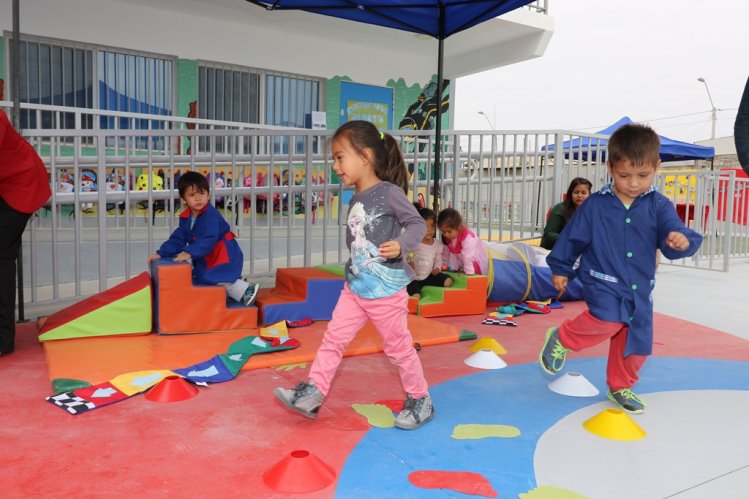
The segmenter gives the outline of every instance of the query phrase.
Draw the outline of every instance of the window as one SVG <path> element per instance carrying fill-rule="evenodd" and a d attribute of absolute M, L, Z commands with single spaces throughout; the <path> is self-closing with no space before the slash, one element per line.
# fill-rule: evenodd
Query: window
<path fill-rule="evenodd" d="M 266 79 L 266 96 L 265 123 L 273 125 L 304 128 L 306 115 L 314 111 L 320 110 L 320 80 L 316 79 L 287 75 L 267 74 Z M 284 137 L 275 137 L 274 152 L 279 153 L 288 153 L 288 139 Z M 297 137 L 295 152 L 303 152 L 304 144 L 304 137 Z"/>
<path fill-rule="evenodd" d="M 20 98 L 21 102 L 84 108 L 94 108 L 93 75 L 93 50 L 71 44 L 28 40 L 21 40 L 19 47 L 20 57 Z M 75 128 L 75 116 L 71 113 L 59 113 L 59 123 L 54 113 L 47 111 L 39 113 L 25 109 L 21 114 L 21 124 L 23 128 L 61 128 L 66 129 Z M 82 128 L 92 128 L 93 122 L 89 115 L 81 124 Z"/>
<path fill-rule="evenodd" d="M 246 68 L 212 65 L 201 63 L 198 68 L 198 118 L 204 119 L 248 123 L 259 123 L 259 116 L 260 72 Z M 203 136 L 200 140 L 200 149 L 204 151 L 210 149 L 210 138 Z M 216 137 L 216 151 L 225 151 L 226 145 L 223 137 Z M 248 152 L 246 144 L 244 153 Z"/>
<path fill-rule="evenodd" d="M 143 55 L 105 50 L 98 50 L 98 59 L 99 109 L 117 111 L 171 116 L 173 112 L 173 65 L 171 60 Z M 115 117 L 101 117 L 101 128 L 117 128 L 124 129 L 149 127 L 146 120 L 133 121 L 127 118 L 118 118 L 119 123 L 115 123 Z M 150 128 L 160 128 L 159 122 L 153 121 Z"/>

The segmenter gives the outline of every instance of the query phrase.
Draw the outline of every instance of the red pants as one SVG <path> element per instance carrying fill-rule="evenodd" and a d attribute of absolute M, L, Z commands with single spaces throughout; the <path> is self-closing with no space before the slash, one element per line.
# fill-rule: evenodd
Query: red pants
<path fill-rule="evenodd" d="M 628 328 L 622 323 L 601 321 L 592 316 L 587 309 L 574 319 L 565 321 L 559 328 L 558 333 L 560 342 L 565 348 L 575 351 L 579 351 L 610 339 L 610 344 L 607 371 L 607 384 L 612 392 L 625 388 L 630 388 L 639 380 L 638 373 L 648 356 L 635 354 L 624 357 Z"/>

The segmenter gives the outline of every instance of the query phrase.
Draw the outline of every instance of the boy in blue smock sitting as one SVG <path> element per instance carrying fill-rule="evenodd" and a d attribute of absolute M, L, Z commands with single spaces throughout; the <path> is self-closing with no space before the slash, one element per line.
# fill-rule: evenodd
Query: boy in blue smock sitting
<path fill-rule="evenodd" d="M 249 306 L 255 299 L 259 286 L 241 278 L 243 263 L 243 254 L 228 223 L 209 201 L 210 188 L 207 179 L 199 172 L 187 172 L 180 177 L 177 185 L 180 197 L 187 207 L 179 216 L 179 224 L 168 240 L 163 243 L 157 252 L 149 256 L 149 262 L 161 258 L 172 258 L 175 262 L 192 260 L 193 270 L 193 280 L 196 284 L 225 285 L 229 298 Z"/>
<path fill-rule="evenodd" d="M 608 397 L 626 412 L 637 414 L 644 412 L 645 402 L 631 390 L 638 379 L 638 372 L 652 351 L 653 335 L 653 309 L 651 297 L 655 283 L 656 249 L 671 260 L 692 256 L 702 244 L 702 236 L 685 226 L 678 216 L 672 203 L 652 186 L 659 164 L 660 137 L 645 125 L 631 124 L 620 128 L 609 138 L 607 163 L 612 182 L 590 196 L 578 209 L 565 228 L 547 258 L 555 288 L 561 293 L 566 290 L 569 278 L 579 277 L 583 284 L 584 296 L 588 309 L 577 317 L 547 331 L 546 340 L 539 355 L 540 366 L 549 374 L 556 374 L 562 369 L 567 352 L 580 350 L 610 339 L 607 373 Z M 577 269 L 572 268 L 579 256 L 581 261 Z"/>

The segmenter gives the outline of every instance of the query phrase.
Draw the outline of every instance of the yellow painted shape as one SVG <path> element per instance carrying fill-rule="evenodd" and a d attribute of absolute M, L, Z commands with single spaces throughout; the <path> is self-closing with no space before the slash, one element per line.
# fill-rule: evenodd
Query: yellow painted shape
<path fill-rule="evenodd" d="M 273 337 L 277 338 L 289 336 L 287 327 L 285 319 L 266 327 L 260 328 L 260 336 Z"/>
<path fill-rule="evenodd" d="M 369 424 L 372 426 L 380 428 L 390 428 L 394 427 L 394 415 L 390 408 L 381 404 L 352 404 L 353 409 L 358 413 L 366 418 Z"/>
<path fill-rule="evenodd" d="M 495 339 L 491 337 L 486 336 L 482 337 L 473 343 L 468 349 L 472 352 L 477 352 L 483 349 L 488 349 L 499 355 L 509 353 L 504 346 Z"/>
<path fill-rule="evenodd" d="M 461 424 L 454 427 L 451 437 L 455 439 L 477 439 L 493 437 L 504 438 L 509 438 L 518 437 L 521 433 L 517 427 L 506 425 L 467 424 Z"/>
<path fill-rule="evenodd" d="M 646 432 L 638 425 L 623 411 L 619 409 L 605 409 L 583 423 L 583 427 L 592 433 L 599 436 L 615 440 L 631 441 L 645 438 Z"/>
<path fill-rule="evenodd" d="M 531 490 L 528 492 L 519 494 L 519 499 L 590 499 L 589 497 L 563 488 L 547 485 L 543 485 Z"/>

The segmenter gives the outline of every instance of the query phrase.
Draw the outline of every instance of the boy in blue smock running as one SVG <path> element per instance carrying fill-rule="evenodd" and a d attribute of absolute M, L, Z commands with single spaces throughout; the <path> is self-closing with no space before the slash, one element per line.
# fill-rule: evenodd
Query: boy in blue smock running
<path fill-rule="evenodd" d="M 149 262 L 161 258 L 171 258 L 175 261 L 192 261 L 193 269 L 193 281 L 197 284 L 222 285 L 226 288 L 228 296 L 238 302 L 250 305 L 255 299 L 259 286 L 241 278 L 243 263 L 243 254 L 228 223 L 214 206 L 210 205 L 210 188 L 206 177 L 197 172 L 187 172 L 180 177 L 177 184 L 180 197 L 187 207 L 179 216 L 179 224 L 168 240 L 163 243 L 157 252 L 149 256 Z"/>
<path fill-rule="evenodd" d="M 569 278 L 579 277 L 584 285 L 584 298 L 589 309 L 558 327 L 549 328 L 539 358 L 540 366 L 549 374 L 556 374 L 562 369 L 567 352 L 580 350 L 610 339 L 607 373 L 608 397 L 628 413 L 638 414 L 644 412 L 645 402 L 631 390 L 638 379 L 638 372 L 652 351 L 653 335 L 653 316 L 652 293 L 655 284 L 656 248 L 669 260 L 692 256 L 701 246 L 702 236 L 685 226 L 678 216 L 672 203 L 655 189 L 653 182 L 660 163 L 659 154 L 660 142 L 656 133 L 649 127 L 631 123 L 620 128 L 609 138 L 607 163 L 612 181 L 582 203 L 561 234 L 547 260 L 552 272 L 553 284 L 560 294 L 566 290 Z M 578 268 L 573 267 L 579 256 L 580 262 Z"/>

